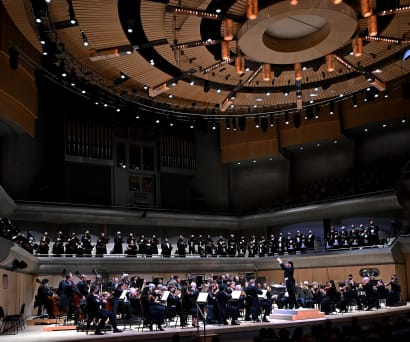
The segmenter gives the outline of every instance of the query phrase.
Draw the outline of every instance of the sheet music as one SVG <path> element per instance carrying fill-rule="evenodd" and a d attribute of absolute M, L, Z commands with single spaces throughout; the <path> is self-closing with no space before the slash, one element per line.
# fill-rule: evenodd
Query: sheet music
<path fill-rule="evenodd" d="M 207 301 L 208 293 L 206 292 L 200 292 L 197 299 L 197 303 L 206 303 Z"/>
<path fill-rule="evenodd" d="M 170 293 L 170 291 L 163 291 L 161 298 L 161 301 L 167 301 L 167 299 Z"/>
<path fill-rule="evenodd" d="M 232 294 L 232 300 L 239 300 L 241 293 L 241 291 L 232 291 L 231 296 Z"/>
<path fill-rule="evenodd" d="M 123 290 L 119 298 L 119 300 L 125 300 L 127 297 L 126 296 L 128 292 L 127 288 L 126 290 Z"/>
<path fill-rule="evenodd" d="M 262 294 L 258 294 L 258 298 L 261 299 L 265 299 L 267 294 L 267 290 L 266 289 L 262 289 Z"/>

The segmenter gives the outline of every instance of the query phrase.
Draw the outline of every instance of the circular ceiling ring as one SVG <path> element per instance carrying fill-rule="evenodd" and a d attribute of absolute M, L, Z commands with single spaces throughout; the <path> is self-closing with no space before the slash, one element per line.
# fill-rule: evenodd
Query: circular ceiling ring
<path fill-rule="evenodd" d="M 290 6 L 288 2 L 283 1 L 267 7 L 259 12 L 257 20 L 248 20 L 241 28 L 238 34 L 238 44 L 242 52 L 250 59 L 264 63 L 279 64 L 286 64 L 301 63 L 319 58 L 338 49 L 350 40 L 357 30 L 357 13 L 348 5 L 343 3 L 336 6 L 330 1 L 325 2 L 318 0 L 305 0 L 297 6 Z"/>

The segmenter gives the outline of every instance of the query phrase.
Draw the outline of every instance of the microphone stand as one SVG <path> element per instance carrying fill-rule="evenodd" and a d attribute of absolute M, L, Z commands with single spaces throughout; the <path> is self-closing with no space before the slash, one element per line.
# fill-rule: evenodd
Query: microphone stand
<path fill-rule="evenodd" d="M 199 319 L 199 312 L 203 322 L 204 331 L 203 334 L 204 334 L 203 338 L 204 342 L 206 342 L 206 319 L 204 314 L 200 308 L 198 303 L 196 303 L 197 311 L 197 316 Z M 197 324 L 197 332 L 199 336 L 199 324 Z"/>

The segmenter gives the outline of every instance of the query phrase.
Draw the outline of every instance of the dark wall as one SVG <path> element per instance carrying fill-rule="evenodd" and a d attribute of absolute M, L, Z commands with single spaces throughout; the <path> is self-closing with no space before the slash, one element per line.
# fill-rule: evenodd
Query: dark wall
<path fill-rule="evenodd" d="M 262 208 L 270 208 L 278 205 L 282 199 L 286 199 L 288 193 L 289 165 L 287 160 L 279 156 L 276 160 L 252 163 L 245 166 L 240 165 L 230 166 L 230 196 L 231 210 L 238 212 L 245 212 L 251 210 L 256 210 Z"/>
<path fill-rule="evenodd" d="M 410 156 L 410 130 L 408 126 L 403 128 L 387 131 L 382 134 L 371 134 L 365 139 L 358 139 L 356 143 L 356 149 L 357 163 L 360 165 L 370 164 L 378 161 L 382 158 L 393 157 L 400 154 L 405 155 L 409 158 Z"/>
<path fill-rule="evenodd" d="M 68 177 L 68 189 L 67 189 L 69 201 L 74 203 L 110 206 L 111 202 L 111 168 L 109 167 L 90 165 L 74 164 L 70 164 L 67 169 Z"/>
<path fill-rule="evenodd" d="M 337 176 L 345 174 L 354 165 L 353 152 L 353 143 L 348 142 L 340 144 L 324 147 L 296 152 L 292 159 L 292 181 L 294 185 L 302 186 L 333 176 Z"/>

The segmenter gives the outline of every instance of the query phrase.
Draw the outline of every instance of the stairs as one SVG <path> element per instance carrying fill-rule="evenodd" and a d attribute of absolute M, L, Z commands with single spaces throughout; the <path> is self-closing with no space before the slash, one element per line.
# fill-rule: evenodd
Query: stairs
<path fill-rule="evenodd" d="M 315 319 L 324 318 L 325 314 L 316 309 L 302 308 L 298 309 L 275 309 L 273 313 L 269 316 L 270 319 L 279 320 L 286 320 L 291 321 L 302 320 Z"/>

